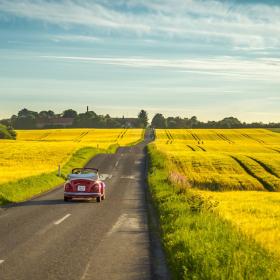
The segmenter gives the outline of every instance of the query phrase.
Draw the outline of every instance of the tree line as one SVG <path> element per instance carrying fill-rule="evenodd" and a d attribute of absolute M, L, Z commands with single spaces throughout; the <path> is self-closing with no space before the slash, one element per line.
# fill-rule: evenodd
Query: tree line
<path fill-rule="evenodd" d="M 19 111 L 17 115 L 13 115 L 10 119 L 7 119 L 0 121 L 3 125 L 17 129 L 25 129 L 48 128 L 60 128 L 64 127 L 81 128 L 120 128 L 124 127 L 143 128 L 147 127 L 148 123 L 148 116 L 146 110 L 141 110 L 136 118 L 125 118 L 124 116 L 120 118 L 112 118 L 109 114 L 103 115 L 99 115 L 92 111 L 88 111 L 88 110 L 84 113 L 78 113 L 72 109 L 68 109 L 59 114 L 55 114 L 52 110 L 38 112 L 29 110 L 25 108 Z"/>
<path fill-rule="evenodd" d="M 234 117 L 227 117 L 221 120 L 217 121 L 209 121 L 205 122 L 199 121 L 197 117 L 193 116 L 190 118 L 182 118 L 178 116 L 176 117 L 169 117 L 165 118 L 162 114 L 158 113 L 153 118 L 150 125 L 154 128 L 171 128 L 169 129 L 176 128 L 223 128 L 227 129 L 234 128 L 280 128 L 280 123 L 270 123 L 266 124 L 261 122 L 256 122 L 250 123 L 242 122 Z"/>
<path fill-rule="evenodd" d="M 164 117 L 164 115 L 160 113 L 155 114 L 152 119 L 150 125 L 148 121 L 148 115 L 145 110 L 141 110 L 136 118 L 125 118 L 124 116 L 120 118 L 114 118 L 107 114 L 105 115 L 99 115 L 93 111 L 88 110 L 83 113 L 78 113 L 72 109 L 68 109 L 59 114 L 55 114 L 52 110 L 36 112 L 26 109 L 21 109 L 17 115 L 13 115 L 10 119 L 0 120 L 1 126 L 0 138 L 15 138 L 16 135 L 13 129 L 55 128 L 66 127 L 62 124 L 48 122 L 54 119 L 63 120 L 70 120 L 70 124 L 68 123 L 67 127 L 78 128 L 120 128 L 124 127 L 141 128 L 145 128 L 149 125 L 153 128 L 179 128 L 237 128 L 280 128 L 280 123 L 268 123 L 256 122 L 250 123 L 242 122 L 234 117 L 227 117 L 218 121 L 209 121 L 205 122 L 201 121 L 195 116 L 189 118 L 175 117 Z M 38 124 L 44 122 L 46 126 L 38 127 Z"/>

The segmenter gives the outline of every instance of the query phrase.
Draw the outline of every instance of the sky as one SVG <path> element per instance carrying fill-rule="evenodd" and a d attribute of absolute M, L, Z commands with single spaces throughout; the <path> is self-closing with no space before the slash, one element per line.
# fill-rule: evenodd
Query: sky
<path fill-rule="evenodd" d="M 280 122 L 280 0 L 262 0 L 217 1 L 209 0 L 84 0 L 0 0 L 0 118 L 7 118 L 24 108 L 36 111 L 53 109 L 56 113 L 71 108 L 83 113 L 87 106 L 99 114 L 109 114 L 113 116 L 136 116 L 141 109 L 147 110 L 150 117 L 159 112 L 167 116 L 197 117 L 201 120 L 218 120 L 232 115 L 244 121 Z"/>

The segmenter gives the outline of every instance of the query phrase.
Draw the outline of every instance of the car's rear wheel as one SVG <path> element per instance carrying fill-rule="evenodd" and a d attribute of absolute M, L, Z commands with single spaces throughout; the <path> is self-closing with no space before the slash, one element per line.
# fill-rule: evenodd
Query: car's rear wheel
<path fill-rule="evenodd" d="M 105 194 L 105 190 L 104 188 L 103 194 L 101 199 L 104 200 L 105 200 L 106 196 Z"/>
<path fill-rule="evenodd" d="M 99 195 L 96 199 L 96 200 L 99 204 L 101 201 L 101 197 Z"/>

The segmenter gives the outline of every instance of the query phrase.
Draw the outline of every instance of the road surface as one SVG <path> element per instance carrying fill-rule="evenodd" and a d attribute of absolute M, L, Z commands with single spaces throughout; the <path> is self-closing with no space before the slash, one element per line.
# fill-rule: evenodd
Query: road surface
<path fill-rule="evenodd" d="M 106 154 L 98 155 L 89 162 L 88 167 L 98 167 L 102 173 L 111 174 L 111 178 L 106 180 L 106 200 L 100 203 L 79 201 L 73 202 L 63 202 L 63 187 L 35 199 L 26 202 L 0 209 L 0 280 L 23 280 L 66 279 L 70 280 L 107 279 L 154 279 L 158 278 L 153 269 L 152 247 L 148 229 L 145 174 L 145 155 L 144 148 L 147 142 L 144 142 L 132 147 L 120 148 L 116 154 Z"/>

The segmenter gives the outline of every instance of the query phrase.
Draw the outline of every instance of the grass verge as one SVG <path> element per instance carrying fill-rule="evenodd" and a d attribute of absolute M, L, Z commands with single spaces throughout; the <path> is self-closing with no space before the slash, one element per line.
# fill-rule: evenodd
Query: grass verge
<path fill-rule="evenodd" d="M 169 172 L 168 167 L 168 160 L 165 155 L 158 151 L 152 143 L 148 147 L 149 164 L 148 177 L 149 188 L 153 201 L 158 213 L 162 232 L 162 239 L 170 269 L 174 279 L 232 279 L 236 280 L 251 279 L 280 279 L 280 275 L 279 262 L 276 257 L 265 250 L 253 240 L 245 236 L 239 231 L 229 222 L 222 219 L 215 210 L 216 203 L 199 195 L 190 189 L 172 185 L 168 177 Z"/>
<path fill-rule="evenodd" d="M 62 167 L 61 172 L 61 177 L 57 176 L 57 171 L 49 173 L 45 173 L 35 176 L 29 177 L 15 181 L 10 182 L 0 185 L 0 205 L 2 205 L 13 202 L 19 202 L 24 201 L 33 197 L 34 196 L 47 191 L 58 185 L 63 183 L 68 173 L 75 167 L 84 166 L 91 158 L 100 153 L 114 153 L 118 147 L 117 145 L 112 145 L 106 150 L 99 149 L 90 147 L 85 147 L 78 150 L 73 154 L 66 164 Z"/>

